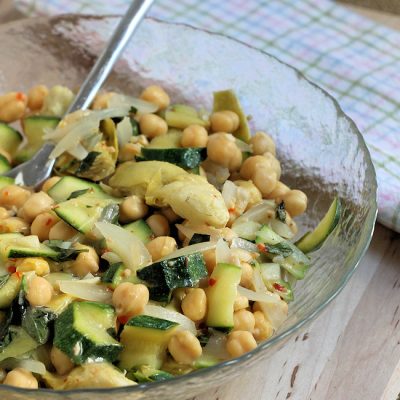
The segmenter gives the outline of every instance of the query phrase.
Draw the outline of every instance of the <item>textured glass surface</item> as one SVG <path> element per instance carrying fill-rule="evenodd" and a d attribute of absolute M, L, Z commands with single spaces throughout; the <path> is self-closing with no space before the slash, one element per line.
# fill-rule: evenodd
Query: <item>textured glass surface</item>
<path fill-rule="evenodd" d="M 300 222 L 300 232 L 316 225 L 337 193 L 343 201 L 344 211 L 338 228 L 321 249 L 312 256 L 312 267 L 304 282 L 296 287 L 296 301 L 290 306 L 289 317 L 276 336 L 241 358 L 164 383 L 109 390 L 86 390 L 65 392 L 16 390 L 0 386 L 0 397 L 8 400 L 25 399 L 135 399 L 184 399 L 225 382 L 239 375 L 242 368 L 266 358 L 284 344 L 285 339 L 318 314 L 331 299 L 341 290 L 353 271 L 369 243 L 376 215 L 376 180 L 368 151 L 356 127 L 342 112 L 335 101 L 320 89 L 306 80 L 294 70 L 271 57 L 234 41 L 184 26 L 170 25 L 148 19 L 142 26 L 106 86 L 136 95 L 146 84 L 157 83 L 164 86 L 176 102 L 187 102 L 197 106 L 211 107 L 213 90 L 234 88 L 239 95 L 244 108 L 252 117 L 251 124 L 253 129 L 266 130 L 276 139 L 279 158 L 284 172 L 283 181 L 308 193 L 310 206 L 306 215 Z M 64 84 L 74 88 L 78 87 L 117 20 L 113 18 L 67 16 L 50 19 L 26 20 L 3 26 L 0 30 L 0 92 L 11 90 L 25 90 L 37 83 Z"/>

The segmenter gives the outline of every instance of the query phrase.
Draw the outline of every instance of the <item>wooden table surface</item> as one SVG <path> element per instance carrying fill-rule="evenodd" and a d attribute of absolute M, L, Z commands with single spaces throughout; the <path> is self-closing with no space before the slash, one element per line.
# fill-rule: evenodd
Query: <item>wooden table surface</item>
<path fill-rule="evenodd" d="M 215 390 L 196 397 L 193 400 L 347 400 L 396 400 L 400 390 L 400 236 L 377 224 L 371 245 L 352 278 L 340 294 L 317 319 L 287 343 L 285 347 L 255 369 L 243 371 L 241 378 Z M 349 8 L 387 25 L 400 30 L 400 17 L 355 7 Z M 12 0 L 0 0 L 0 22 L 6 19 L 13 19 L 20 16 L 12 11 Z"/>

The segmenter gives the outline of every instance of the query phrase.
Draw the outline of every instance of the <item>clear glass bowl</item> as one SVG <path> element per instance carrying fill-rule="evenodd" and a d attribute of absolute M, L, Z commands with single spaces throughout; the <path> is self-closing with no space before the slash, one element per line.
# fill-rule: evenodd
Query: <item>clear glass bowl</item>
<path fill-rule="evenodd" d="M 116 389 L 94 389 L 59 392 L 47 390 L 33 391 L 0 386 L 0 397 L 8 400 L 27 399 L 115 399 L 185 399 L 237 377 L 244 368 L 261 362 L 279 349 L 291 335 L 319 314 L 344 286 L 356 268 L 370 241 L 376 216 L 376 183 L 375 174 L 367 148 L 357 128 L 328 94 L 308 81 L 295 70 L 272 57 L 228 38 L 180 25 L 172 25 L 153 20 L 145 20 L 107 83 L 107 87 L 135 95 L 149 83 L 156 83 L 166 88 L 175 102 L 187 102 L 194 105 L 210 108 L 213 90 L 233 88 L 238 94 L 246 112 L 252 116 L 251 128 L 268 131 L 277 141 L 278 157 L 282 161 L 283 181 L 291 186 L 304 190 L 309 196 L 309 208 L 306 215 L 299 222 L 302 233 L 320 220 L 334 196 L 339 194 L 343 204 L 343 213 L 338 227 L 320 250 L 312 254 L 312 267 L 303 282 L 295 288 L 296 300 L 290 306 L 289 317 L 276 336 L 260 345 L 257 349 L 239 358 L 167 382 Z M 0 93 L 10 90 L 26 90 L 34 84 L 44 83 L 48 85 L 63 84 L 75 89 L 81 83 L 117 21 L 115 17 L 96 17 L 71 15 L 47 19 L 24 20 L 1 26 L 0 31 L 0 57 L 2 61 L 0 73 Z"/>

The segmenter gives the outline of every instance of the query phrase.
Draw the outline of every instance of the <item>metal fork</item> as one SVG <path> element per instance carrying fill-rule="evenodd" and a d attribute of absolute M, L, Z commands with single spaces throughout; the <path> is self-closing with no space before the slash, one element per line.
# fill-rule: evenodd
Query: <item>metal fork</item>
<path fill-rule="evenodd" d="M 72 103 L 66 113 L 67 114 L 80 109 L 85 109 L 89 107 L 98 91 L 108 76 L 118 58 L 154 1 L 155 0 L 134 0 L 124 16 L 119 23 L 110 40 L 82 85 L 77 95 Z M 39 185 L 50 176 L 55 160 L 49 158 L 50 154 L 54 148 L 54 144 L 46 143 L 33 157 L 32 159 L 16 167 L 9 171 L 4 175 L 17 179 L 18 183 L 35 187 Z"/>

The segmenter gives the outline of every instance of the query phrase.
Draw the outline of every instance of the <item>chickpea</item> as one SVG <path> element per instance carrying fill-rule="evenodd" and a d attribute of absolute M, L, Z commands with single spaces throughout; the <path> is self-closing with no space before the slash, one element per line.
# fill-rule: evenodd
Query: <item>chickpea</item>
<path fill-rule="evenodd" d="M 113 92 L 105 92 L 97 94 L 91 106 L 92 110 L 100 110 L 105 109 L 109 107 L 109 101 L 111 98 L 115 93 Z"/>
<path fill-rule="evenodd" d="M 184 129 L 181 140 L 181 147 L 206 147 L 208 139 L 208 134 L 207 130 L 203 127 L 199 125 L 191 125 Z"/>
<path fill-rule="evenodd" d="M 283 182 L 278 181 L 273 191 L 268 194 L 267 198 L 270 199 L 275 199 L 276 202 L 279 203 L 281 202 L 284 195 L 288 193 L 289 193 L 290 189 L 289 187 L 282 183 Z"/>
<path fill-rule="evenodd" d="M 240 310 L 245 309 L 249 307 L 249 302 L 247 297 L 242 295 L 237 294 L 234 304 L 234 310 L 235 312 Z"/>
<path fill-rule="evenodd" d="M 183 313 L 186 316 L 190 319 L 195 322 L 202 320 L 205 316 L 207 308 L 207 298 L 204 290 L 200 288 L 195 288 L 190 290 L 189 290 L 187 294 L 182 301 L 181 305 Z"/>
<path fill-rule="evenodd" d="M 250 140 L 250 144 L 252 145 L 253 149 L 253 153 L 256 155 L 261 155 L 267 152 L 268 152 L 275 156 L 276 154 L 276 147 L 274 141 L 271 137 L 271 136 L 264 132 L 259 131 L 255 133 L 255 134 Z"/>
<path fill-rule="evenodd" d="M 304 213 L 307 207 L 307 197 L 305 193 L 299 190 L 291 190 L 283 196 L 283 202 L 284 200 L 286 210 L 290 213 L 290 215 L 294 217 L 300 215 Z"/>
<path fill-rule="evenodd" d="M 234 330 L 237 331 L 246 331 L 253 332 L 255 324 L 255 319 L 252 312 L 248 311 L 244 309 L 241 309 L 241 310 L 234 312 Z"/>
<path fill-rule="evenodd" d="M 69 225 L 62 220 L 60 220 L 52 226 L 49 232 L 49 239 L 52 240 L 62 240 L 66 241 L 70 239 L 77 234 L 77 231 Z"/>
<path fill-rule="evenodd" d="M 180 216 L 175 213 L 170 207 L 166 207 L 161 209 L 161 214 L 165 216 L 169 222 L 169 223 L 173 223 L 179 220 L 180 218 Z"/>
<path fill-rule="evenodd" d="M 49 303 L 52 297 L 53 293 L 53 288 L 51 284 L 44 278 L 39 276 L 34 276 L 30 282 L 29 281 L 26 297 L 29 302 L 31 306 L 43 306 Z"/>
<path fill-rule="evenodd" d="M 137 220 L 143 218 L 147 214 L 149 209 L 147 205 L 145 204 L 144 199 L 135 195 L 131 195 L 133 196 L 126 197 L 123 201 L 120 206 L 120 213 L 119 218 L 121 222 L 125 223 Z"/>
<path fill-rule="evenodd" d="M 13 122 L 23 117 L 27 104 L 27 97 L 24 93 L 18 92 L 10 92 L 6 94 L 1 96 L 0 97 L 0 120 L 8 123 Z"/>
<path fill-rule="evenodd" d="M 163 236 L 168 236 L 170 232 L 169 222 L 166 217 L 160 214 L 154 214 L 145 220 L 153 232 L 156 237 Z"/>
<path fill-rule="evenodd" d="M 43 183 L 42 187 L 42 191 L 47 193 L 55 184 L 59 182 L 61 178 L 57 176 L 55 176 L 48 179 Z"/>
<path fill-rule="evenodd" d="M 139 123 L 141 132 L 147 137 L 151 139 L 155 137 L 167 134 L 168 128 L 166 121 L 157 115 L 153 114 L 145 114 L 141 116 Z"/>
<path fill-rule="evenodd" d="M 149 290 L 145 285 L 141 284 L 135 284 L 128 282 L 124 282 L 117 286 L 113 293 L 112 302 L 116 310 L 117 316 L 132 317 L 142 313 L 146 304 L 148 303 L 149 299 Z"/>
<path fill-rule="evenodd" d="M 273 333 L 273 328 L 269 321 L 268 322 L 263 313 L 263 312 L 259 311 L 255 311 L 253 315 L 254 316 L 255 324 L 253 332 L 253 335 L 256 340 L 259 341 L 265 340 L 271 337 Z"/>
<path fill-rule="evenodd" d="M 240 285 L 246 288 L 251 288 L 253 284 L 253 270 L 252 266 L 248 263 L 246 262 L 242 262 L 241 265 L 242 271 Z"/>
<path fill-rule="evenodd" d="M 8 185 L 0 190 L 0 205 L 8 209 L 14 207 L 21 208 L 31 195 L 31 192 L 23 188 L 16 185 Z"/>
<path fill-rule="evenodd" d="M 233 357 L 238 357 L 258 347 L 256 341 L 251 333 L 247 331 L 243 331 L 237 330 L 239 331 L 234 331 L 229 334 L 228 339 L 226 344 L 226 348 L 229 354 Z"/>
<path fill-rule="evenodd" d="M 159 86 L 155 85 L 150 85 L 152 86 L 149 86 L 143 90 L 140 96 L 141 99 L 157 105 L 159 110 L 167 108 L 170 104 L 170 100 L 169 96 L 163 88 Z"/>
<path fill-rule="evenodd" d="M 50 271 L 50 267 L 48 262 L 44 258 L 38 257 L 30 257 L 17 260 L 16 265 L 16 271 L 22 273 L 26 272 L 33 271 L 39 276 L 47 275 Z"/>
<path fill-rule="evenodd" d="M 31 88 L 28 93 L 28 106 L 32 111 L 36 111 L 40 110 L 43 106 L 44 102 L 44 98 L 48 95 L 48 88 L 44 85 L 38 85 Z"/>
<path fill-rule="evenodd" d="M 7 209 L 3 208 L 5 207 L 0 207 L 0 220 L 8 218 L 10 215 Z"/>
<path fill-rule="evenodd" d="M 54 203 L 53 199 L 44 192 L 41 192 L 36 193 L 32 194 L 24 204 L 22 208 L 23 216 L 26 221 L 31 222 L 40 214 L 44 212 L 49 211 Z"/>
<path fill-rule="evenodd" d="M 275 188 L 277 180 L 277 177 L 275 172 L 268 172 L 270 171 L 263 169 L 259 169 L 261 170 L 256 170 L 252 177 L 252 179 L 254 183 L 258 188 L 263 195 L 264 196 L 266 196 Z"/>
<path fill-rule="evenodd" d="M 80 244 L 75 247 L 83 250 L 88 250 L 80 253 L 77 257 L 72 264 L 71 268 L 71 272 L 75 275 L 82 277 L 86 276 L 88 273 L 92 273 L 92 274 L 97 272 L 99 268 L 99 258 L 96 252 L 92 247 Z"/>
<path fill-rule="evenodd" d="M 126 144 L 120 148 L 118 157 L 119 161 L 125 162 L 126 161 L 130 161 L 135 159 L 135 157 L 141 153 L 141 149 L 143 146 L 138 143 L 128 143 Z"/>
<path fill-rule="evenodd" d="M 31 372 L 23 368 L 16 368 L 9 372 L 8 372 L 3 382 L 3 384 L 12 386 L 17 387 L 29 389 L 38 389 L 38 382 Z"/>
<path fill-rule="evenodd" d="M 159 236 L 149 242 L 146 246 L 148 250 L 152 257 L 152 260 L 155 261 L 160 259 L 174 252 L 177 248 L 177 244 L 174 238 L 169 236 Z"/>
<path fill-rule="evenodd" d="M 0 233 L 21 233 L 25 235 L 29 234 L 29 224 L 21 218 L 17 217 L 9 217 L 0 221 Z"/>
<path fill-rule="evenodd" d="M 216 265 L 216 254 L 215 249 L 210 249 L 203 252 L 203 255 L 208 272 L 209 276 L 212 273 Z"/>
<path fill-rule="evenodd" d="M 247 190 L 249 197 L 248 204 L 246 210 L 251 208 L 252 207 L 256 204 L 262 201 L 262 195 L 259 189 L 256 187 L 252 181 L 239 180 L 235 180 L 237 181 L 234 181 L 235 185 L 242 188 Z"/>
<path fill-rule="evenodd" d="M 270 166 L 271 169 L 276 173 L 277 179 L 280 179 L 281 173 L 281 168 L 279 160 L 277 160 L 273 154 L 267 152 L 263 154 L 263 157 L 269 162 Z"/>
<path fill-rule="evenodd" d="M 40 241 L 49 240 L 49 233 L 51 229 L 59 220 L 57 216 L 50 212 L 45 212 L 36 216 L 31 225 L 31 235 L 37 235 Z"/>
<path fill-rule="evenodd" d="M 226 110 L 222 111 L 215 112 L 210 116 L 211 130 L 214 132 L 224 132 L 231 133 L 237 130 L 240 124 L 239 120 L 239 116 L 233 111 Z"/>
<path fill-rule="evenodd" d="M 186 364 L 190 364 L 202 355 L 202 348 L 198 339 L 189 331 L 179 331 L 173 336 L 171 338 L 168 345 L 168 349 L 175 361 L 179 363 Z"/>
<path fill-rule="evenodd" d="M 207 152 L 208 158 L 212 161 L 229 169 L 231 172 L 239 169 L 241 165 L 242 161 L 242 154 L 240 150 L 236 144 L 233 136 L 229 134 L 223 133 L 217 133 L 210 136 L 209 137 L 207 145 Z"/>
<path fill-rule="evenodd" d="M 53 346 L 50 352 L 50 358 L 52 363 L 56 370 L 59 375 L 64 375 L 71 371 L 74 367 L 74 364 L 66 354 L 57 348 L 58 347 Z"/>

